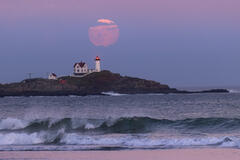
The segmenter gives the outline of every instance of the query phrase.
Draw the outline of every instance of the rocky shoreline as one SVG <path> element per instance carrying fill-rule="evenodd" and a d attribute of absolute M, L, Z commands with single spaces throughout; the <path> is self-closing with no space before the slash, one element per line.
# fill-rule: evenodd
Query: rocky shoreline
<path fill-rule="evenodd" d="M 228 93 L 229 91 L 225 89 L 216 89 L 200 91 L 190 91 L 178 90 L 174 88 L 170 88 L 168 85 L 162 84 L 154 81 L 137 78 L 125 76 L 121 76 L 120 74 L 113 73 L 109 71 L 102 71 L 100 72 L 93 73 L 83 77 L 73 77 L 67 76 L 58 78 L 58 80 L 52 80 L 40 78 L 31 79 L 27 79 L 17 83 L 4 84 L 0 84 L 0 97 L 11 96 L 64 96 L 75 95 L 79 96 L 96 95 L 103 95 L 102 92 L 113 92 L 123 94 L 136 94 L 159 93 L 167 94 L 170 93 L 180 93 L 184 94 L 199 93 Z"/>

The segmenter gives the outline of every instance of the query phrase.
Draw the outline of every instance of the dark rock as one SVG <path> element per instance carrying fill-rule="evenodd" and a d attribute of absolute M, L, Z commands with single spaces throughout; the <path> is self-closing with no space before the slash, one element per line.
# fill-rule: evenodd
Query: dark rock
<path fill-rule="evenodd" d="M 200 93 L 228 93 L 230 92 L 226 89 L 212 89 L 208 90 L 200 91 Z"/>
<path fill-rule="evenodd" d="M 0 97 L 7 96 L 60 96 L 77 95 L 81 96 L 92 95 L 100 95 L 104 92 L 111 92 L 109 91 L 125 94 L 151 93 L 210 93 L 229 92 L 223 89 L 218 89 L 196 92 L 180 91 L 174 88 L 171 88 L 167 85 L 161 84 L 157 82 L 148 80 L 130 77 L 125 76 L 121 76 L 120 74 L 111 73 L 110 71 L 101 71 L 103 72 L 98 72 L 90 74 L 84 77 L 78 78 L 80 77 L 72 77 L 68 76 L 64 77 L 61 77 L 57 80 L 51 80 L 38 78 L 34 79 L 27 79 L 21 82 L 17 83 L 6 84 L 2 85 L 0 83 Z"/>

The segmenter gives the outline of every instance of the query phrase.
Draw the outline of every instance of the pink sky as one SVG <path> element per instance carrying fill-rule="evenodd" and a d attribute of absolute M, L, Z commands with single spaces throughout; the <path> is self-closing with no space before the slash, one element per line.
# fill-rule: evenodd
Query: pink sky
<path fill-rule="evenodd" d="M 225 19 L 235 21 L 239 19 L 240 11 L 239 7 L 240 5 L 240 1 L 238 0 L 168 0 L 98 0 L 43 0 L 39 1 L 27 0 L 1 0 L 0 5 L 0 16 L 6 18 L 27 18 L 37 16 L 43 16 L 47 17 L 56 16 L 76 16 L 80 19 L 86 19 L 106 17 L 115 19 L 122 18 L 126 18 L 133 21 L 136 20 L 141 20 L 144 22 L 146 22 L 164 19 L 178 19 L 189 20 L 187 19 L 196 20 L 203 20 L 207 21 L 212 20 L 218 21 Z"/>

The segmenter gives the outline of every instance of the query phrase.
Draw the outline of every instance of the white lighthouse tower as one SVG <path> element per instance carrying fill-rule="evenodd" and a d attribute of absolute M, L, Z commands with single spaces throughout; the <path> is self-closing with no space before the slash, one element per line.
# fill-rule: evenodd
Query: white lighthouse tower
<path fill-rule="evenodd" d="M 97 56 L 95 59 L 95 70 L 96 72 L 100 72 L 101 71 L 100 62 L 100 58 Z"/>

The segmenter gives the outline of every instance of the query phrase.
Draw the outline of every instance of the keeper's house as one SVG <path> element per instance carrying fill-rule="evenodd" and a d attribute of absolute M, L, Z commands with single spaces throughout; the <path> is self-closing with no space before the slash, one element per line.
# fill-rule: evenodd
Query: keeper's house
<path fill-rule="evenodd" d="M 80 61 L 82 62 L 76 63 L 74 65 L 74 75 L 76 76 L 80 75 L 79 76 L 90 73 L 95 72 L 99 72 L 101 71 L 100 62 L 100 58 L 97 56 L 95 59 L 95 69 L 88 69 L 88 65 L 84 62 Z"/>

